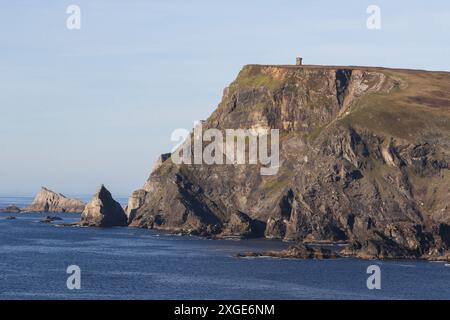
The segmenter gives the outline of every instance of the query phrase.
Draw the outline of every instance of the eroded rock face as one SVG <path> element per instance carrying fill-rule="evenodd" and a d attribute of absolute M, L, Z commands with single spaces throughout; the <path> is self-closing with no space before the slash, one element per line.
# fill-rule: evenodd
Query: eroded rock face
<path fill-rule="evenodd" d="M 85 205 L 81 200 L 68 198 L 63 195 L 59 193 L 54 192 L 44 187 L 42 187 L 40 191 L 36 196 L 31 205 L 21 210 L 27 212 L 54 212 L 81 213 L 84 209 Z"/>
<path fill-rule="evenodd" d="M 224 225 L 223 230 L 221 233 L 221 237 L 238 237 L 242 238 L 261 237 L 264 232 L 264 225 L 252 219 L 244 213 L 239 211 L 235 211 L 230 213 L 228 221 Z"/>
<path fill-rule="evenodd" d="M 275 176 L 260 175 L 260 165 L 176 165 L 169 159 L 159 164 L 149 177 L 142 190 L 132 195 L 132 226 L 150 228 L 208 236 L 234 235 L 249 236 L 250 225 L 263 225 L 265 237 L 308 242 L 336 241 L 352 243 L 347 254 L 369 257 L 426 257 L 446 254 L 449 248 L 450 204 L 450 73 L 372 68 L 360 68 L 265 66 L 245 66 L 234 82 L 225 90 L 223 98 L 217 109 L 203 124 L 204 128 L 230 129 L 271 128 L 280 130 L 280 167 Z M 249 219 L 237 219 L 237 211 Z"/>
<path fill-rule="evenodd" d="M 281 218 L 277 218 L 277 219 L 270 217 L 267 221 L 265 230 L 264 235 L 266 238 L 271 239 L 284 239 L 286 234 L 286 227 L 287 221 Z"/>
<path fill-rule="evenodd" d="M 125 212 L 127 216 L 128 221 L 131 222 L 135 218 L 136 210 L 143 205 L 146 197 L 147 193 L 148 192 L 143 189 L 139 189 L 139 190 L 134 191 L 128 201 L 127 207 L 125 208 Z"/>
<path fill-rule="evenodd" d="M 85 226 L 106 227 L 123 226 L 127 226 L 128 222 L 128 218 L 120 204 L 114 200 L 110 192 L 102 185 L 86 206 L 81 216 L 80 225 Z"/>

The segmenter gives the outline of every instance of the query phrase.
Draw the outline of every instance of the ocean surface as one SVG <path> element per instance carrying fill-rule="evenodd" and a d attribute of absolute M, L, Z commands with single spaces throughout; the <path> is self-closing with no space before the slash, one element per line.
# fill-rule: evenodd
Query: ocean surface
<path fill-rule="evenodd" d="M 128 228 L 112 228 L 108 229 L 63 227 L 57 224 L 79 221 L 79 214 L 58 214 L 63 220 L 50 224 L 40 223 L 46 214 L 13 214 L 17 220 L 5 220 L 10 214 L 2 213 L 0 217 L 0 299 L 450 299 L 450 268 L 443 263 L 408 261 L 368 261 L 346 258 L 324 261 L 264 258 L 235 258 L 237 252 L 287 248 L 288 244 L 280 241 L 258 240 L 206 240 L 193 237 L 175 236 L 153 231 Z M 379 265 L 381 272 L 381 290 L 369 290 L 366 285 L 368 265 Z M 68 290 L 66 283 L 69 276 L 66 272 L 69 265 L 77 265 L 81 271 L 81 289 Z M 0 197 L 0 208 L 13 203 L 20 206 L 28 204 L 31 199 L 20 197 Z"/>

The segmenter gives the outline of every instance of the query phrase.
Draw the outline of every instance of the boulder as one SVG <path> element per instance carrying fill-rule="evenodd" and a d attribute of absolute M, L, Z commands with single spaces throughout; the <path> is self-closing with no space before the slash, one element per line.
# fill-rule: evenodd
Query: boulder
<path fill-rule="evenodd" d="M 58 221 L 63 220 L 61 217 L 55 216 L 47 216 L 47 217 L 39 222 L 44 223 L 50 223 L 54 221 Z"/>

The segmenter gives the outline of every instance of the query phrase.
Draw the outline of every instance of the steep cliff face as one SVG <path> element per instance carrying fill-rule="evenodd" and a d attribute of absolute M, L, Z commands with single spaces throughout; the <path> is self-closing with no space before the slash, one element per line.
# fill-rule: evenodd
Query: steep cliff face
<path fill-rule="evenodd" d="M 31 205 L 21 210 L 23 211 L 30 212 L 60 212 L 77 213 L 81 213 L 84 209 L 85 205 L 81 200 L 68 198 L 63 195 L 59 193 L 54 192 L 44 187 L 42 187 L 40 191 L 36 196 Z"/>
<path fill-rule="evenodd" d="M 268 66 L 250 65 L 243 68 L 235 81 L 225 90 L 223 98 L 217 109 L 203 125 L 204 129 L 280 129 L 280 166 L 276 175 L 266 176 L 260 174 L 260 165 L 175 165 L 170 158 L 159 162 L 142 189 L 133 194 L 128 210 L 131 226 L 160 229 L 209 236 L 261 236 L 309 242 L 328 241 L 345 241 L 351 244 L 345 253 L 367 257 L 423 257 L 440 255 L 449 247 L 450 203 L 450 73 L 359 67 L 284 66 Z"/>

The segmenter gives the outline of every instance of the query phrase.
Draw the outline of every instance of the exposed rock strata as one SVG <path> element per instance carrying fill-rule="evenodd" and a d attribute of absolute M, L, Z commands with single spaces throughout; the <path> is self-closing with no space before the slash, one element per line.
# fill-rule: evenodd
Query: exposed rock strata
<path fill-rule="evenodd" d="M 450 74 L 445 72 L 432 72 L 376 68 L 301 66 L 268 66 L 250 65 L 243 68 L 236 80 L 225 90 L 223 98 L 217 109 L 203 124 L 204 129 L 210 128 L 227 129 L 271 128 L 280 129 L 280 168 L 275 176 L 261 176 L 259 165 L 176 165 L 169 159 L 158 164 L 141 190 L 133 193 L 128 210 L 131 226 L 216 237 L 227 236 L 259 236 L 309 242 L 351 242 L 345 254 L 369 258 L 395 258 L 399 257 L 426 258 L 446 256 L 450 246 Z"/>
<path fill-rule="evenodd" d="M 106 227 L 123 226 L 127 226 L 128 219 L 122 207 L 118 202 L 114 200 L 110 192 L 102 185 L 86 206 L 81 215 L 80 225 L 85 226 Z"/>
<path fill-rule="evenodd" d="M 27 207 L 22 209 L 22 211 L 31 212 L 54 212 L 81 213 L 84 209 L 85 205 L 81 200 L 68 198 L 63 195 L 59 193 L 54 192 L 44 187 L 42 187 L 40 191 L 36 196 L 31 205 Z"/>

